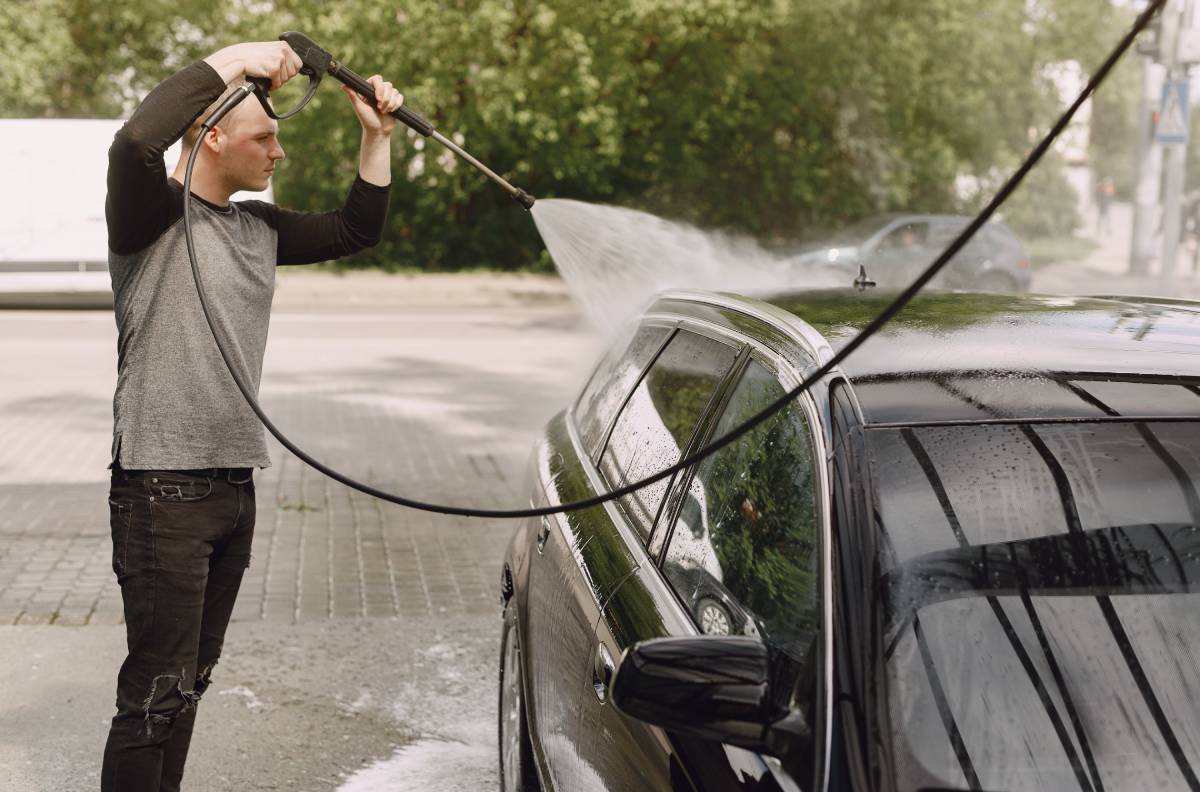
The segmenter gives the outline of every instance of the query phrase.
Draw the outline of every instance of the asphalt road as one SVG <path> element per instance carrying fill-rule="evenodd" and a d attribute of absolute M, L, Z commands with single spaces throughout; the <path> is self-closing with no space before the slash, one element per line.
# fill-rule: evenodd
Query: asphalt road
<path fill-rule="evenodd" d="M 320 477 L 272 443 L 273 467 L 261 473 L 254 558 L 214 681 L 201 706 L 185 790 L 480 790 L 496 786 L 495 690 L 499 629 L 496 581 L 512 522 L 445 519 L 379 503 Z M 408 289 L 391 279 L 329 289 L 336 299 L 322 303 L 320 280 L 307 280 L 276 308 L 264 371 L 262 401 L 284 430 L 316 455 L 355 477 L 414 495 L 472 505 L 523 503 L 525 462 L 536 428 L 570 400 L 596 353 L 597 341 L 559 290 L 544 283 Z M 94 790 L 123 646 L 119 598 L 109 565 L 105 478 L 115 369 L 115 333 L 111 313 L 101 312 L 0 312 L 0 614 L 0 790 Z"/>

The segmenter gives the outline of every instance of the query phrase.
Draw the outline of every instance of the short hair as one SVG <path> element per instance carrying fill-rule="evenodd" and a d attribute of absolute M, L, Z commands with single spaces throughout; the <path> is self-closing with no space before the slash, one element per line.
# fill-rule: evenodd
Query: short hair
<path fill-rule="evenodd" d="M 243 78 L 236 78 L 233 82 L 229 83 L 226 90 L 201 113 L 191 124 L 184 133 L 182 143 L 184 150 L 189 149 L 196 144 L 203 122 L 230 96 L 237 90 L 243 87 L 248 82 Z M 216 126 L 223 129 L 228 130 L 228 124 L 233 114 L 231 112 L 222 118 Z"/>

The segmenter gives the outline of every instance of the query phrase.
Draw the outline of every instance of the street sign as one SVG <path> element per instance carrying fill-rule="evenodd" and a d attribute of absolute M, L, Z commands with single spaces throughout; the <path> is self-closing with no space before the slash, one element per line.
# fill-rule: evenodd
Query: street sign
<path fill-rule="evenodd" d="M 1155 136 L 1156 142 L 1163 144 L 1186 144 L 1188 137 L 1189 94 L 1189 80 L 1165 80 Z"/>
<path fill-rule="evenodd" d="M 1177 45 L 1177 60 L 1180 65 L 1187 67 L 1200 62 L 1200 29 L 1189 27 L 1179 30 Z"/>

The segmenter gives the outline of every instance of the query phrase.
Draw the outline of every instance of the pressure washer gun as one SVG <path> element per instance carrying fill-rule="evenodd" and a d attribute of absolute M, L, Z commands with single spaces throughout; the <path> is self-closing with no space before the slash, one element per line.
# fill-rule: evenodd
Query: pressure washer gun
<path fill-rule="evenodd" d="M 375 96 L 374 90 L 368 82 L 306 36 L 298 32 L 285 32 L 278 37 L 289 44 L 303 62 L 300 72 L 309 78 L 309 86 L 306 94 L 296 107 L 282 114 L 277 114 L 270 101 L 270 80 L 266 78 L 249 78 L 254 87 L 254 91 L 265 111 L 271 118 L 282 119 L 293 116 L 311 100 L 322 78 L 328 74 L 357 92 L 369 101 L 374 102 Z M 436 130 L 435 126 L 405 104 L 390 114 L 425 138 L 432 138 L 469 163 L 499 185 L 525 208 L 531 209 L 536 199 L 524 190 L 511 184 Z"/>

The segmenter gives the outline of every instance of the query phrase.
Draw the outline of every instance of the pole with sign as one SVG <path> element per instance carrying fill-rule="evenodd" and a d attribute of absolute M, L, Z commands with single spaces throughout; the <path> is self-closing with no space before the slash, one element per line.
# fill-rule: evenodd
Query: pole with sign
<path fill-rule="evenodd" d="M 1167 145 L 1186 145 L 1188 139 L 1189 119 L 1189 79 L 1165 80 L 1155 136 L 1157 143 Z"/>
<path fill-rule="evenodd" d="M 1155 134 L 1164 149 L 1165 182 L 1162 224 L 1163 244 L 1159 275 L 1159 290 L 1163 296 L 1174 296 L 1178 247 L 1181 236 L 1183 216 L 1182 207 L 1189 107 L 1189 83 L 1186 78 L 1191 64 L 1185 59 L 1190 56 L 1189 37 L 1194 35 L 1194 0 L 1185 0 L 1178 9 L 1178 33 L 1169 50 L 1165 53 L 1168 79 L 1164 83 L 1159 119 Z"/>

